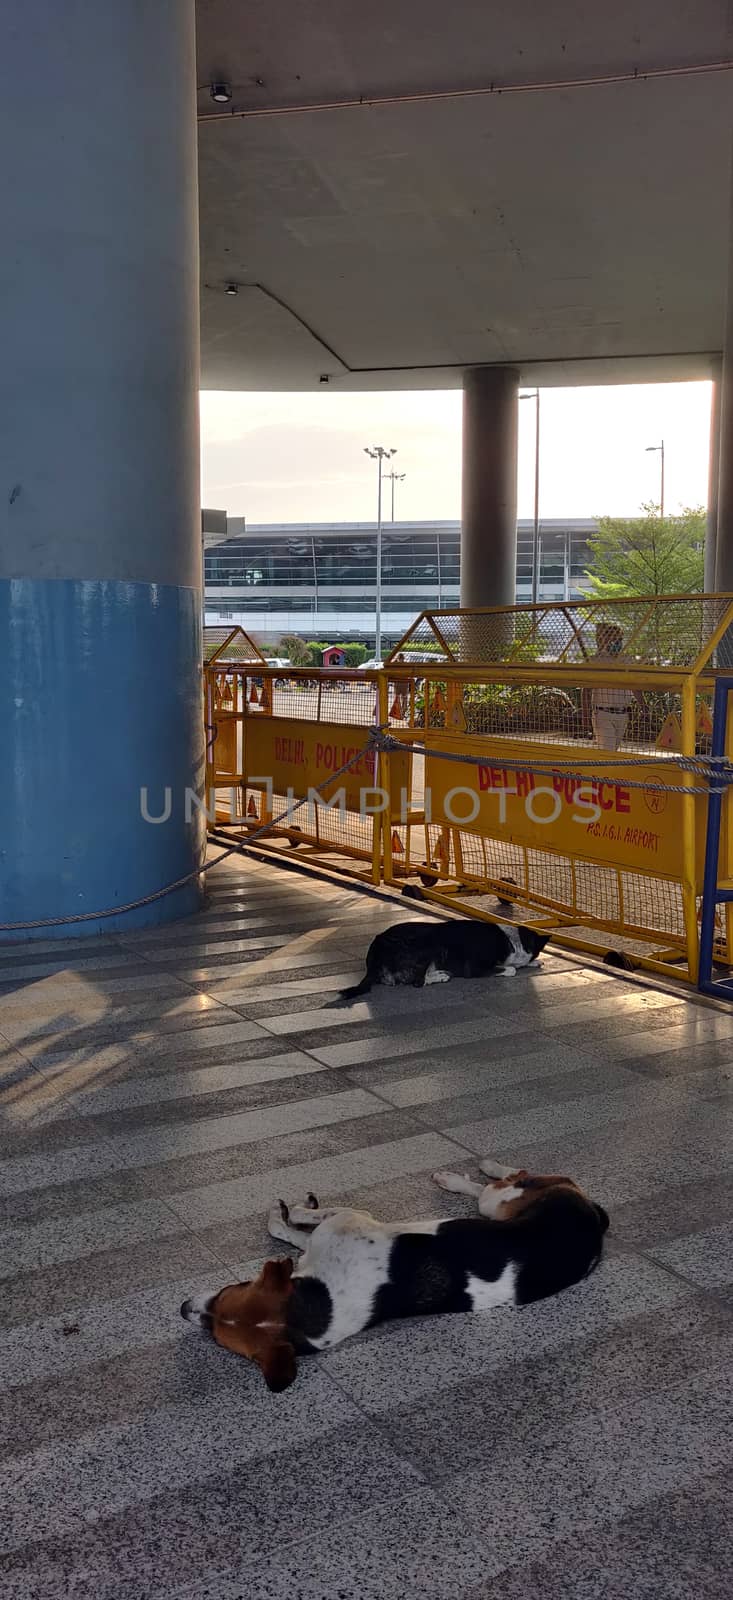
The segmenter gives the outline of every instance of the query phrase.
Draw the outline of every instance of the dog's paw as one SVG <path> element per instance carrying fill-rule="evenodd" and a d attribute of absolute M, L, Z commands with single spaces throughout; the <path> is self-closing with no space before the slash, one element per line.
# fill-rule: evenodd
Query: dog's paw
<path fill-rule="evenodd" d="M 288 1226 L 290 1219 L 290 1212 L 286 1203 L 282 1200 L 277 1200 L 270 1208 L 267 1221 L 268 1231 L 275 1237 L 279 1237 L 283 1225 Z"/>
<path fill-rule="evenodd" d="M 517 969 L 513 966 L 506 966 L 500 969 L 499 968 L 497 975 L 500 977 L 515 977 Z"/>
<path fill-rule="evenodd" d="M 464 1191 L 466 1182 L 471 1182 L 467 1175 L 462 1176 L 451 1171 L 447 1170 L 439 1170 L 432 1173 L 432 1181 L 441 1188 L 450 1192 L 455 1192 L 459 1193 Z"/>

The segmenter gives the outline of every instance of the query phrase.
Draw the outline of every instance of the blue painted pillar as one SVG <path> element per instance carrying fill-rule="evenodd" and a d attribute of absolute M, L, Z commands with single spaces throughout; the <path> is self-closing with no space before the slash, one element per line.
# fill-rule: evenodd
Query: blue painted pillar
<path fill-rule="evenodd" d="M 0 924 L 103 910 L 148 894 L 199 866 L 204 842 L 201 812 L 186 802 L 186 791 L 202 792 L 204 755 L 200 684 L 200 526 L 198 411 L 198 271 L 194 0 L 155 0 L 150 5 L 107 0 L 6 0 L 0 65 L 0 139 L 9 175 L 1 196 L 0 306 Z M 197 882 L 144 910 L 43 935 L 117 930 L 165 920 L 196 908 L 200 891 Z M 163 814 L 169 791 L 171 818 L 156 825 L 143 817 L 145 789 L 149 816 Z"/>

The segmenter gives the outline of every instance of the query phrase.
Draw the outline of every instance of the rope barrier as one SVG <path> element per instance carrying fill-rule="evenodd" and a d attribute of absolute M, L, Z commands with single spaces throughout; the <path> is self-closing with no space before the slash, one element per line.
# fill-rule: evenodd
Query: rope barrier
<path fill-rule="evenodd" d="M 724 757 L 690 757 L 676 756 L 675 763 L 695 776 L 709 777 L 709 786 L 703 789 L 688 785 L 677 785 L 624 778 L 624 787 L 641 789 L 647 792 L 674 793 L 706 796 L 711 793 L 722 793 L 733 781 L 733 765 Z M 495 763 L 505 771 L 526 773 L 553 778 L 559 774 L 572 778 L 579 782 L 601 784 L 609 781 L 609 772 L 599 775 L 570 764 L 571 758 L 557 758 L 551 767 L 541 766 L 532 761 L 509 758 L 503 755 Z M 379 729 L 376 733 L 375 746 L 386 753 L 401 751 L 474 766 L 485 766 L 491 762 L 487 756 L 478 756 L 442 750 L 401 740 Z M 623 767 L 624 773 L 629 767 L 649 766 L 648 758 L 619 758 L 608 761 L 607 766 Z M 620 778 L 611 776 L 610 781 L 618 783 Z"/>
<path fill-rule="evenodd" d="M 386 753 L 405 752 L 476 766 L 487 765 L 486 757 L 482 757 L 435 749 L 398 739 L 383 726 L 370 728 L 364 747 L 307 795 L 288 806 L 277 816 L 222 852 L 218 856 L 171 883 L 136 900 L 100 911 L 81 913 L 65 917 L 37 919 L 32 921 L 0 923 L 0 932 L 32 931 L 44 928 L 78 925 L 121 915 L 154 903 L 197 879 L 234 854 L 240 854 L 259 839 L 291 817 L 303 806 L 309 804 L 313 793 L 319 794 L 358 763 L 371 751 Z M 725 757 L 693 757 L 675 756 L 675 763 L 694 776 L 709 778 L 708 786 L 704 788 L 624 779 L 624 786 L 654 792 L 704 796 L 723 793 L 733 782 L 733 764 Z M 609 781 L 608 771 L 602 776 L 578 769 L 577 758 L 573 767 L 569 765 L 573 758 L 558 758 L 550 768 L 501 756 L 501 768 L 506 771 L 529 772 L 538 776 L 556 777 L 560 773 L 579 782 L 601 784 Z M 610 758 L 606 767 L 631 767 L 648 765 L 648 758 Z"/>

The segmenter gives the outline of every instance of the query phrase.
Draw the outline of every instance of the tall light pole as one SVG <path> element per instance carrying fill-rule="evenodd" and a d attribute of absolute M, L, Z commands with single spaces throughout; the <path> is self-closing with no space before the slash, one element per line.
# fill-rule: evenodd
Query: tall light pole
<path fill-rule="evenodd" d="M 535 605 L 538 601 L 539 573 L 539 498 L 540 476 L 540 391 L 538 387 L 533 391 L 528 391 L 520 395 L 519 399 L 534 399 L 536 403 L 534 492 L 533 556 L 532 561 L 532 601 Z"/>
<path fill-rule="evenodd" d="M 665 480 L 665 446 L 663 438 L 658 446 L 646 447 L 646 453 L 660 453 L 660 520 L 664 520 Z"/>
<path fill-rule="evenodd" d="M 391 520 L 394 524 L 395 518 L 395 482 L 400 481 L 405 481 L 406 473 L 397 474 L 393 469 L 391 472 L 385 475 L 391 482 Z"/>
<path fill-rule="evenodd" d="M 378 472 L 377 550 L 376 554 L 375 659 L 381 662 L 381 620 L 382 598 L 382 462 L 390 459 L 397 453 L 395 448 L 386 448 L 381 446 L 364 447 L 366 454 L 377 460 Z"/>

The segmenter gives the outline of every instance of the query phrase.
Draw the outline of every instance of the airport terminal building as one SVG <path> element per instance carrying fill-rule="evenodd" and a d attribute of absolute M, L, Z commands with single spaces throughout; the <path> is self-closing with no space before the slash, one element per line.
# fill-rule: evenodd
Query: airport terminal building
<path fill-rule="evenodd" d="M 348 639 L 373 643 L 375 630 L 377 530 L 375 523 L 250 525 L 242 518 L 227 518 L 226 539 L 216 543 L 217 533 L 205 534 L 206 622 L 232 621 L 268 644 L 290 632 L 316 639 Z M 399 522 L 384 525 L 382 552 L 382 633 L 385 644 L 395 643 L 422 609 L 457 607 L 460 599 L 460 521 Z M 542 519 L 539 531 L 539 599 L 556 601 L 580 595 L 587 589 L 588 541 L 597 524 L 591 519 Z M 518 521 L 516 601 L 531 601 L 533 521 Z"/>

